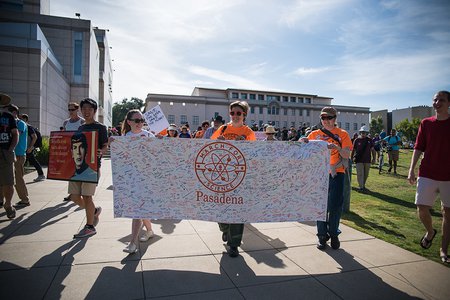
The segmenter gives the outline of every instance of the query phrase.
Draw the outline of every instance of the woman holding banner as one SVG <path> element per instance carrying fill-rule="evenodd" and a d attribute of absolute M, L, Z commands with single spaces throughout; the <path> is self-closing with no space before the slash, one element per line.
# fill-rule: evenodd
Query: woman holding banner
<path fill-rule="evenodd" d="M 150 219 L 132 219 L 132 225 L 131 240 L 127 247 L 124 248 L 123 251 L 131 254 L 137 252 L 138 250 L 137 244 L 138 240 L 144 242 L 148 240 L 153 236 L 152 225 Z M 133 109 L 128 112 L 125 119 L 122 124 L 122 135 L 126 136 L 135 137 L 155 137 L 150 131 L 143 130 L 143 126 L 145 121 L 140 111 L 136 109 Z M 139 235 L 144 225 L 146 227 L 146 231 L 142 232 L 142 234 L 139 238 Z"/>
<path fill-rule="evenodd" d="M 223 125 L 218 128 L 211 137 L 212 140 L 249 140 L 256 141 L 256 136 L 252 129 L 245 124 L 245 119 L 249 109 L 247 102 L 241 101 L 235 101 L 229 105 L 229 111 L 231 122 Z M 238 248 L 241 244 L 244 227 L 244 224 L 235 224 L 219 223 L 219 227 L 222 232 L 222 240 L 227 243 L 228 247 L 227 252 L 230 257 L 237 257 L 239 254 Z"/>

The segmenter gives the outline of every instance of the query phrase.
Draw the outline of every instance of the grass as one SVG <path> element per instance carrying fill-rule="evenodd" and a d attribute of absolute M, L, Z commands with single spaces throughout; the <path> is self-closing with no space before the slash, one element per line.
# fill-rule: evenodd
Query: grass
<path fill-rule="evenodd" d="M 374 166 L 371 167 L 366 187 L 369 191 L 362 193 L 355 191 L 358 186 L 356 176 L 356 170 L 353 168 L 352 179 L 352 187 L 350 207 L 350 212 L 344 213 L 342 217 L 342 223 L 380 239 L 410 251 L 434 261 L 440 262 L 439 251 L 441 240 L 442 231 L 441 226 L 442 222 L 441 203 L 439 199 L 437 199 L 432 210 L 433 222 L 434 227 L 438 232 L 431 247 L 427 250 L 420 247 L 419 242 L 425 232 L 425 230 L 417 215 L 416 208 L 414 203 L 416 187 L 409 184 L 407 177 L 412 154 L 412 150 L 401 150 L 397 174 L 387 173 L 388 165 L 386 163 L 382 173 L 378 175 L 378 169 Z M 387 154 L 384 159 L 387 160 Z"/>

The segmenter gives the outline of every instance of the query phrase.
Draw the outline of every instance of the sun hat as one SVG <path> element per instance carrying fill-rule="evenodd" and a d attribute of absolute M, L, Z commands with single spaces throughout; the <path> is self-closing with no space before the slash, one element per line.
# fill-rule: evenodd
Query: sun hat
<path fill-rule="evenodd" d="M 359 132 L 369 132 L 369 130 L 368 126 L 364 125 L 360 128 Z"/>
<path fill-rule="evenodd" d="M 177 130 L 176 126 L 172 125 L 170 125 L 167 130 L 168 131 L 172 131 L 170 130 L 176 131 L 177 131 Z"/>
<path fill-rule="evenodd" d="M 265 128 L 265 133 L 268 134 L 275 134 L 277 132 L 273 126 L 270 125 Z"/>
<path fill-rule="evenodd" d="M 2 93 L 0 93 L 0 106 L 8 106 L 11 102 L 11 97 L 9 95 Z"/>

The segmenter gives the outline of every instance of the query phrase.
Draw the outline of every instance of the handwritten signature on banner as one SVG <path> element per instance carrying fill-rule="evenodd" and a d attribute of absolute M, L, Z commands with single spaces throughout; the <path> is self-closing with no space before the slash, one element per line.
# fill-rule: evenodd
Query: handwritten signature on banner
<path fill-rule="evenodd" d="M 117 137 L 111 147 L 114 194 L 114 217 L 172 219 L 192 219 L 230 223 L 301 221 L 325 220 L 328 189 L 329 165 L 329 152 L 324 142 L 318 141 L 302 144 L 297 142 L 227 141 L 141 138 Z"/>

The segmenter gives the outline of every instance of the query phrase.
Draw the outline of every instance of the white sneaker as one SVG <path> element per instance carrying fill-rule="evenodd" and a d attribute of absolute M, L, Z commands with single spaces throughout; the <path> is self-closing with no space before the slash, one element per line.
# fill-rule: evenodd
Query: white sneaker
<path fill-rule="evenodd" d="M 139 240 L 142 242 L 146 242 L 147 241 L 154 236 L 154 234 L 152 230 L 148 231 L 144 231 L 141 236 Z"/>
<path fill-rule="evenodd" d="M 138 251 L 137 247 L 134 243 L 130 242 L 128 246 L 123 249 L 124 252 L 132 254 L 136 253 Z"/>
<path fill-rule="evenodd" d="M 32 181 L 37 182 L 42 181 L 46 179 L 45 175 L 40 175 Z"/>

